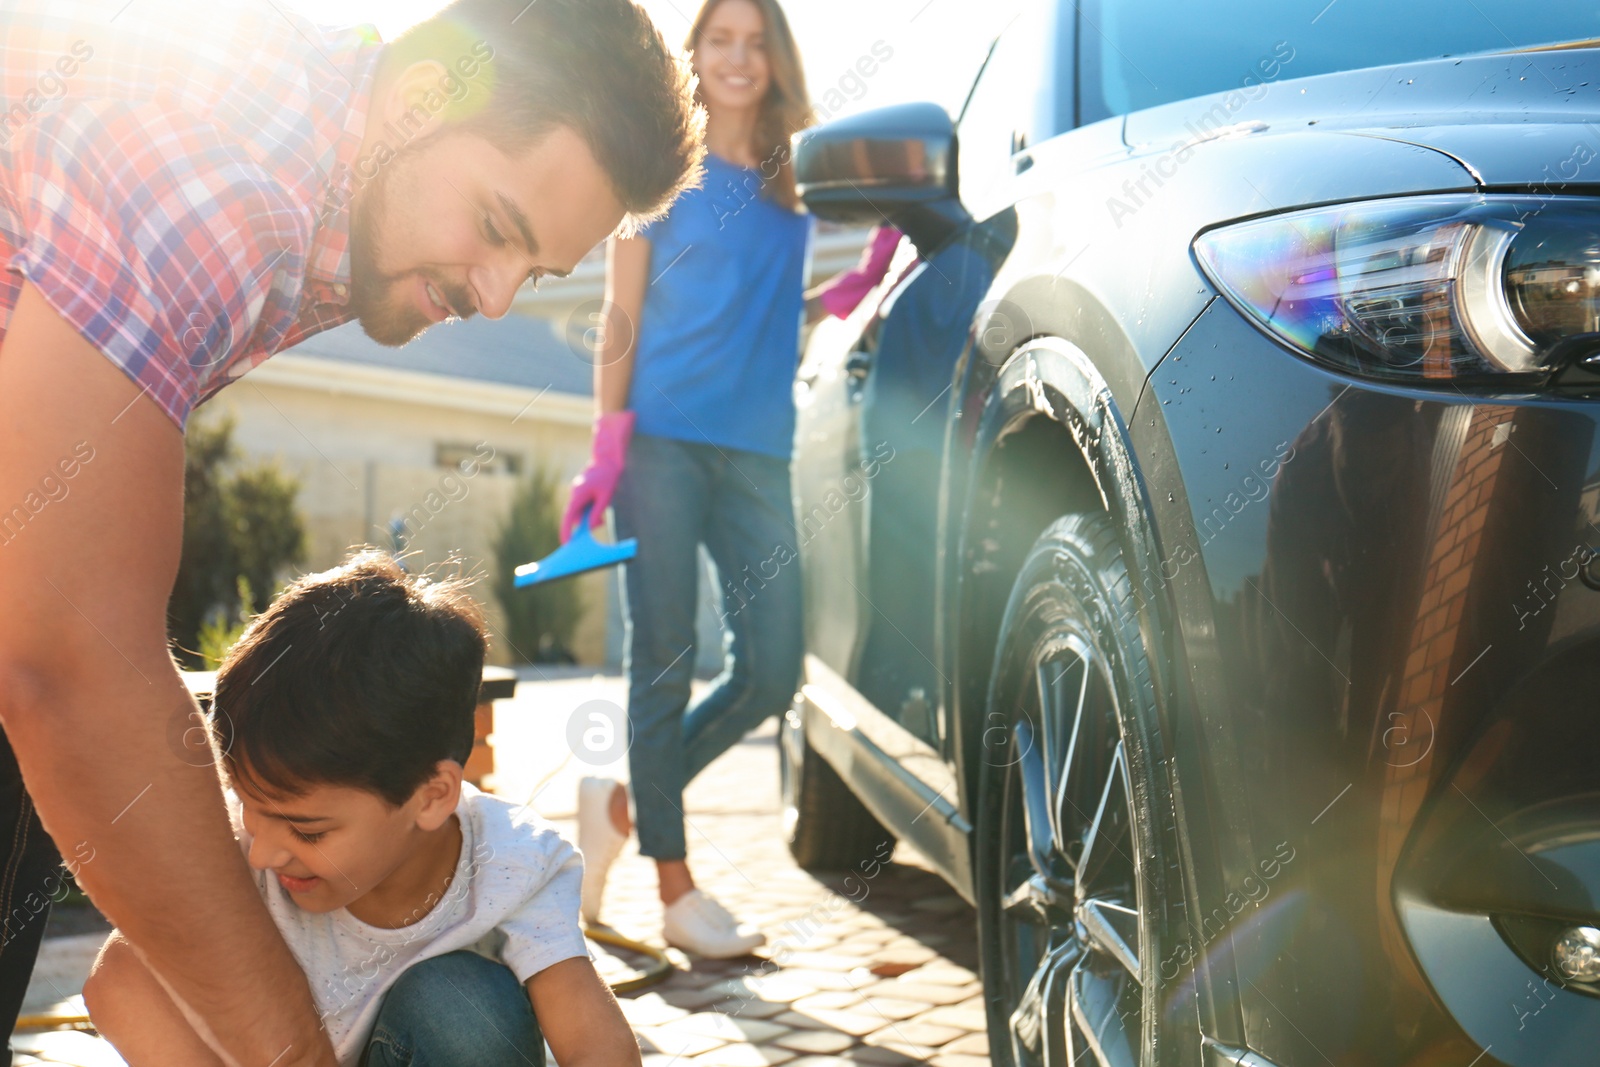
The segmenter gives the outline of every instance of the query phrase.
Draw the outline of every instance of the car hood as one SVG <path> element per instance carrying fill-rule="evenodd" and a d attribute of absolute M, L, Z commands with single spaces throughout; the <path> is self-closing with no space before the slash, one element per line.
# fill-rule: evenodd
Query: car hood
<path fill-rule="evenodd" d="M 1124 141 L 1134 149 L 1269 132 L 1330 132 L 1399 141 L 1444 153 L 1459 162 L 1483 188 L 1600 184 L 1600 48 L 1589 41 L 1575 47 L 1448 58 L 1285 80 L 1178 102 L 1128 115 L 1124 124 Z"/>

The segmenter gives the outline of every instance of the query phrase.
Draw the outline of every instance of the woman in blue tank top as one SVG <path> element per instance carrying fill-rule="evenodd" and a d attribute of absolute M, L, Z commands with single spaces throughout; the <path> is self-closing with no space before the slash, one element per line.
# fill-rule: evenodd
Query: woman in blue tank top
<path fill-rule="evenodd" d="M 741 956 L 765 938 L 695 886 L 687 865 L 682 789 L 696 774 L 756 725 L 787 708 L 799 679 L 802 651 L 801 582 L 789 482 L 795 414 L 793 392 L 813 220 L 799 209 L 789 157 L 789 138 L 812 119 L 798 53 L 777 0 L 705 0 L 687 40 L 707 113 L 705 179 L 638 235 L 608 245 L 607 318 L 596 369 L 597 420 L 593 460 L 576 482 L 563 528 L 563 541 L 586 505 L 596 526 L 609 500 L 614 505 L 618 536 L 638 538 L 638 556 L 624 568 L 625 667 L 629 684 L 631 794 L 611 778 L 585 778 L 579 789 L 579 844 L 585 856 L 584 915 L 596 922 L 606 871 L 634 824 L 642 853 L 656 860 L 668 943 L 709 957 Z M 723 586 L 725 669 L 699 701 L 688 707 L 694 662 L 698 547 L 703 543 L 715 563 Z"/>

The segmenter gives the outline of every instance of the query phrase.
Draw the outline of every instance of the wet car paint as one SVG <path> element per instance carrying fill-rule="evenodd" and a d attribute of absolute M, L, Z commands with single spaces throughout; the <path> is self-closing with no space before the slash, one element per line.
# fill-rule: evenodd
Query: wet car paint
<path fill-rule="evenodd" d="M 932 547 L 920 540 L 928 517 L 863 512 L 845 555 L 818 548 L 805 562 L 834 588 L 861 594 L 887 555 L 935 591 L 933 629 L 899 634 L 938 679 L 927 725 L 906 721 L 892 680 L 867 678 L 862 656 L 889 593 L 808 600 L 808 633 L 832 635 L 837 673 L 953 769 L 943 826 L 957 838 L 971 825 L 973 769 L 984 758 L 983 702 L 997 596 L 1010 565 L 1061 503 L 1106 507 L 1125 532 L 1124 554 L 1143 574 L 1142 630 L 1163 666 L 1158 690 L 1189 875 L 1184 958 L 1157 960 L 1176 1011 L 1196 1013 L 1215 1063 L 1244 1048 L 1274 1064 L 1579 1063 L 1600 1029 L 1600 998 L 1547 979 L 1493 924 L 1521 912 L 1594 921 L 1600 870 L 1580 839 L 1598 826 L 1594 692 L 1600 597 L 1573 567 L 1586 547 L 1600 549 L 1600 462 L 1592 401 L 1380 387 L 1322 369 L 1265 337 L 1216 295 L 1196 269 L 1188 245 L 1205 227 L 1291 207 L 1487 186 L 1583 193 L 1581 151 L 1600 106 L 1600 53 L 1585 51 L 1466 59 L 1276 83 L 1235 117 L 1245 127 L 1177 152 L 1172 136 L 1216 105 L 1201 99 L 1097 124 L 1031 148 L 1011 207 L 960 233 L 931 260 L 993 277 L 977 288 L 925 270 L 897 285 L 881 310 L 851 331 L 878 364 L 849 386 L 838 353 L 808 354 L 861 445 L 867 387 L 920 402 L 935 386 L 892 373 L 897 345 L 952 369 Z M 860 457 L 806 452 L 796 454 L 802 509 Z M 1014 463 L 1046 422 L 1062 462 Z M 943 320 L 965 314 L 973 329 L 953 347 Z M 1132 213 L 1107 208 L 1131 187 L 1142 192 Z M 1478 91 L 1495 98 L 1494 109 L 1462 109 Z M 891 420 L 876 438 L 891 442 L 907 428 Z"/>
<path fill-rule="evenodd" d="M 1193 717 L 1181 777 L 1204 784 L 1221 880 L 1197 901 L 1201 940 L 1234 970 L 1245 1045 L 1282 1064 L 1318 1058 L 1399 1063 L 1462 1051 L 1476 1055 L 1411 951 L 1398 900 L 1515 913 L 1549 908 L 1527 892 L 1473 893 L 1506 859 L 1497 825 L 1516 812 L 1592 790 L 1598 727 L 1580 711 L 1589 687 L 1557 686 L 1559 703 L 1532 717 L 1517 713 L 1517 694 L 1572 647 L 1600 641 L 1600 596 L 1561 563 L 1599 540 L 1600 460 L 1594 405 L 1523 397 L 1471 399 L 1357 385 L 1312 367 L 1267 341 L 1223 303 L 1216 302 L 1161 365 L 1133 419 L 1133 435 L 1150 481 L 1170 491 L 1153 495 L 1165 558 L 1178 561 L 1163 584 L 1180 621 Z M 1493 1043 L 1508 1063 L 1577 1062 L 1572 1040 L 1600 1022 L 1600 1003 L 1580 992 L 1554 991 L 1588 1025 L 1527 1031 L 1507 997 Z M 1244 916 L 1227 894 L 1255 895 L 1256 865 L 1286 842 L 1294 858 Z M 1546 603 L 1533 594 L 1548 564 L 1571 575 Z M 1537 862 L 1513 854 L 1508 858 L 1538 881 Z M 1244 434 L 1236 413 L 1242 404 L 1254 413 Z"/>

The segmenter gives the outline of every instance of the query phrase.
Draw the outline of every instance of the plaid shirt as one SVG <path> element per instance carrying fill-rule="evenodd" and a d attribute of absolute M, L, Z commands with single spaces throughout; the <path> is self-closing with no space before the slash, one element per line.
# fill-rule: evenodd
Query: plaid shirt
<path fill-rule="evenodd" d="M 349 320 L 349 210 L 354 162 L 363 136 L 376 61 L 384 46 L 373 26 L 321 27 L 270 2 L 128 0 L 0 0 L 0 266 L 0 344 L 25 276 L 78 332 L 130 376 L 183 429 L 193 408 L 276 352 Z"/>

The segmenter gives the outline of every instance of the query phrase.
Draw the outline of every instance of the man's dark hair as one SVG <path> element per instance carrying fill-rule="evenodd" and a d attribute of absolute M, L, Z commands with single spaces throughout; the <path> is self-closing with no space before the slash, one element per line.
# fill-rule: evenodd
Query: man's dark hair
<path fill-rule="evenodd" d="M 664 213 L 680 192 L 700 181 L 705 112 L 694 100 L 694 74 L 687 58 L 670 49 L 643 9 L 627 0 L 457 0 L 430 18 L 404 31 L 389 46 L 385 61 L 399 71 L 420 60 L 436 59 L 466 88 L 445 127 L 456 133 L 476 133 L 510 156 L 519 155 L 555 126 L 566 125 L 584 137 L 627 213 L 619 233 L 625 235 Z"/>
<path fill-rule="evenodd" d="M 474 743 L 474 718 L 487 644 L 483 612 L 459 576 L 439 581 L 407 573 L 384 551 L 366 547 L 330 570 L 297 578 L 250 626 L 223 659 L 217 678 L 210 720 L 230 771 L 279 794 L 297 795 L 314 785 L 341 785 L 374 792 L 396 807 L 404 803 L 445 758 L 465 764 Z"/>

